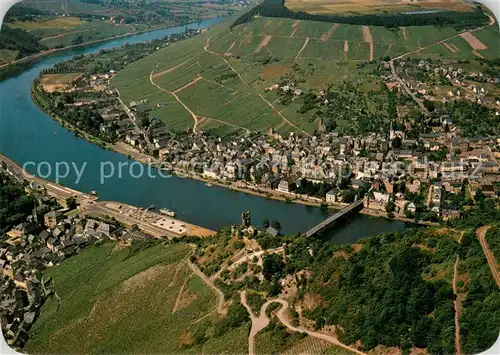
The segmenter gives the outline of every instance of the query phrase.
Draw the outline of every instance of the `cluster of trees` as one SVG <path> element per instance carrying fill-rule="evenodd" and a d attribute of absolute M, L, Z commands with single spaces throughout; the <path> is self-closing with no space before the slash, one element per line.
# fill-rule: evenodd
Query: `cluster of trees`
<path fill-rule="evenodd" d="M 40 17 L 46 14 L 45 12 L 37 9 L 25 6 L 18 4 L 14 5 L 16 6 L 11 7 L 5 16 L 4 21 L 7 22 L 23 21 L 32 20 Z"/>
<path fill-rule="evenodd" d="M 25 56 L 33 54 L 48 49 L 40 43 L 39 39 L 35 37 L 26 31 L 18 28 L 13 29 L 8 26 L 3 26 L 0 32 L 0 49 L 15 50 L 19 51 L 21 56 Z"/>
<path fill-rule="evenodd" d="M 431 271 L 433 264 L 440 265 L 453 259 L 459 246 L 453 239 L 441 238 L 434 245 L 436 252 L 431 253 L 414 246 L 416 244 L 427 245 L 429 237 L 424 231 L 412 230 L 407 232 L 372 237 L 364 241 L 361 251 L 355 253 L 350 246 L 317 245 L 313 247 L 313 257 L 302 250 L 304 241 L 297 247 L 289 247 L 286 253 L 298 253 L 291 258 L 298 267 L 309 264 L 316 276 L 313 281 L 307 284 L 306 291 L 320 294 L 324 301 L 306 315 L 315 321 L 317 329 L 327 325 L 342 325 L 343 331 L 339 337 L 343 342 L 352 343 L 361 340 L 364 350 L 368 351 L 380 344 L 408 349 L 414 346 L 426 348 L 432 353 L 454 353 L 453 333 L 454 329 L 453 296 L 451 285 L 443 280 L 425 281 L 422 275 Z M 348 258 L 331 258 L 335 251 L 342 251 Z"/>
<path fill-rule="evenodd" d="M 259 16 L 295 19 L 349 24 L 356 25 L 382 26 L 392 28 L 403 26 L 423 26 L 427 25 L 440 26 L 452 26 L 459 30 L 467 28 L 478 27 L 488 23 L 488 19 L 479 6 L 476 11 L 463 12 L 449 11 L 442 11 L 423 13 L 388 13 L 381 15 L 356 15 L 350 16 L 327 14 L 329 15 L 320 15 L 292 11 L 285 7 L 285 0 L 266 0 L 261 3 L 234 21 L 230 28 L 234 27 L 241 24 L 252 21 L 255 16 Z"/>
<path fill-rule="evenodd" d="M 25 194 L 23 187 L 14 181 L 7 175 L 0 171 L 0 235 L 2 235 L 16 225 L 24 221 L 31 212 L 34 206 L 34 199 L 31 197 Z"/>
<path fill-rule="evenodd" d="M 498 336 L 500 327 L 500 293 L 492 277 L 485 257 L 479 242 L 473 232 L 464 234 L 462 238 L 460 250 L 461 268 L 466 269 L 460 272 L 469 274 L 467 284 L 462 286 L 462 291 L 466 293 L 466 297 L 462 304 L 462 313 L 460 319 L 462 348 L 463 352 L 469 354 L 480 353 L 491 347 L 495 342 Z"/>
<path fill-rule="evenodd" d="M 311 181 L 306 179 L 302 179 L 299 186 L 296 187 L 295 192 L 299 194 L 304 194 L 310 196 L 320 197 L 324 197 L 328 191 L 329 191 L 336 185 L 333 183 L 322 182 L 320 183 L 314 183 Z"/>
<path fill-rule="evenodd" d="M 496 136 L 500 135 L 500 123 L 494 109 L 466 100 L 447 102 L 439 111 L 443 114 L 447 114 L 453 117 L 454 123 L 460 127 L 464 137 Z"/>

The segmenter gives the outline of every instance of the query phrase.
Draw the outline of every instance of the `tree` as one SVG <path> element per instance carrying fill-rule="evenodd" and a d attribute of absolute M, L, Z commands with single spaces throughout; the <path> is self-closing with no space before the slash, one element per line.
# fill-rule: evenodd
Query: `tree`
<path fill-rule="evenodd" d="M 279 221 L 275 220 L 274 219 L 271 223 L 271 227 L 272 227 L 278 231 L 281 231 L 282 227 Z"/>
<path fill-rule="evenodd" d="M 269 219 L 267 218 L 265 218 L 263 222 L 263 226 L 264 228 L 268 228 L 270 225 Z"/>
<path fill-rule="evenodd" d="M 285 265 L 280 254 L 271 254 L 265 256 L 263 260 L 263 268 L 262 272 L 266 280 L 271 281 L 278 281 L 283 276 L 284 272 L 284 267 Z"/>
<path fill-rule="evenodd" d="M 72 197 L 68 197 L 65 202 L 66 202 L 66 204 L 67 208 L 72 210 L 77 208 L 77 202 L 75 197 L 71 196 Z"/>

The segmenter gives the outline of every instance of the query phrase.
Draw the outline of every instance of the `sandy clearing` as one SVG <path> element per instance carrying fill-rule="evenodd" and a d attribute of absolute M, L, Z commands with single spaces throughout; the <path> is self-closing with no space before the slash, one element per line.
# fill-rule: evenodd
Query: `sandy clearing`
<path fill-rule="evenodd" d="M 292 32 L 290 36 L 292 38 L 293 38 L 295 34 L 298 29 L 298 27 L 294 27 Z"/>
<path fill-rule="evenodd" d="M 347 53 L 349 52 L 349 42 L 346 40 L 344 43 L 344 52 Z"/>
<path fill-rule="evenodd" d="M 233 41 L 230 46 L 224 54 L 224 56 L 231 56 L 232 52 L 231 54 L 231 51 L 234 47 L 236 45 L 236 41 Z"/>
<path fill-rule="evenodd" d="M 443 42 L 445 43 L 442 43 L 444 47 L 445 47 L 450 51 L 454 53 L 456 53 L 456 51 L 450 44 Z"/>
<path fill-rule="evenodd" d="M 405 40 L 409 39 L 408 38 L 408 34 L 407 29 L 408 28 L 404 27 L 399 28 L 401 29 L 404 41 Z"/>
<path fill-rule="evenodd" d="M 370 47 L 370 61 L 373 61 L 374 59 L 374 49 L 373 38 L 371 34 L 370 28 L 367 26 L 362 26 L 363 35 L 364 39 L 365 42 L 369 43 Z"/>
<path fill-rule="evenodd" d="M 472 48 L 474 50 L 486 50 L 489 48 L 484 44 L 476 37 L 470 32 L 466 32 L 460 34 L 461 37 L 468 42 L 468 43 Z"/>
<path fill-rule="evenodd" d="M 173 91 L 173 93 L 177 93 L 191 86 L 196 84 L 198 81 L 202 79 L 202 77 L 198 74 L 196 78 L 191 81 L 183 86 Z"/>
<path fill-rule="evenodd" d="M 292 25 L 292 28 L 296 28 L 300 23 L 300 20 L 296 20 Z"/>
<path fill-rule="evenodd" d="M 300 55 L 306 47 L 309 41 L 309 37 L 308 36 L 305 40 L 303 45 L 299 51 L 296 56 L 296 58 L 300 56 Z"/>
<path fill-rule="evenodd" d="M 264 37 L 259 45 L 259 47 L 253 52 L 256 54 L 260 52 L 262 48 L 264 48 L 269 42 L 272 38 L 272 36 L 268 35 L 264 36 Z"/>
<path fill-rule="evenodd" d="M 193 59 L 195 58 L 193 57 L 190 58 L 179 64 L 160 72 L 153 74 L 153 78 L 156 78 L 163 75 L 171 72 L 184 65 Z"/>
<path fill-rule="evenodd" d="M 329 41 L 328 40 L 333 34 L 337 28 L 338 28 L 339 24 L 333 24 L 331 28 L 330 28 L 328 32 L 327 32 L 322 35 L 320 40 L 323 42 Z"/>

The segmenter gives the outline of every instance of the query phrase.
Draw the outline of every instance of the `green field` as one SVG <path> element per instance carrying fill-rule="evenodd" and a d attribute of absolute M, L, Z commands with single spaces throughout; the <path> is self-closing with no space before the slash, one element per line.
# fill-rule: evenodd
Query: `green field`
<path fill-rule="evenodd" d="M 205 33 L 183 42 L 174 44 L 128 66 L 113 79 L 113 83 L 119 90 L 125 102 L 148 98 L 153 109 L 152 116 L 159 118 L 174 130 L 193 129 L 194 119 L 186 107 L 198 117 L 198 129 L 225 134 L 243 130 L 264 131 L 273 128 L 283 133 L 295 132 L 303 135 L 313 133 L 318 127 L 319 118 L 315 117 L 313 112 L 302 114 L 296 113 L 303 102 L 299 97 L 290 104 L 282 106 L 278 93 L 264 90 L 274 84 L 289 81 L 298 83 L 297 88 L 303 91 L 316 90 L 349 82 L 368 92 L 380 88 L 380 79 L 372 74 L 378 64 L 368 64 L 372 50 L 375 63 L 388 56 L 393 57 L 415 51 L 415 56 L 453 58 L 475 58 L 469 45 L 452 27 L 439 28 L 428 26 L 391 29 L 371 26 L 364 30 L 361 26 L 275 18 L 259 18 L 228 31 L 229 21 L 224 21 Z M 491 26 L 477 32 L 477 37 L 490 47 L 481 53 L 486 57 L 498 57 L 496 30 Z M 442 44 L 432 44 L 447 39 L 458 46 L 462 51 L 451 52 Z M 168 103 L 166 107 L 154 108 L 156 103 Z"/>
<path fill-rule="evenodd" d="M 113 242 L 102 245 L 90 247 L 80 254 L 45 272 L 44 277 L 52 278 L 57 297 L 51 297 L 42 308 L 41 315 L 32 328 L 26 350 L 31 353 L 132 353 L 199 352 L 201 346 L 193 344 L 194 334 L 199 331 L 205 331 L 212 321 L 217 321 L 213 316 L 194 323 L 215 308 L 215 296 L 191 270 L 181 261 L 189 253 L 186 245 L 170 245 L 160 244 L 141 250 L 137 247 L 117 247 Z M 247 348 L 246 337 L 248 331 L 246 327 L 232 329 L 226 334 L 210 339 L 204 347 L 219 353 L 223 346 L 236 352 L 242 352 Z M 173 313 L 176 303 L 178 308 Z"/>

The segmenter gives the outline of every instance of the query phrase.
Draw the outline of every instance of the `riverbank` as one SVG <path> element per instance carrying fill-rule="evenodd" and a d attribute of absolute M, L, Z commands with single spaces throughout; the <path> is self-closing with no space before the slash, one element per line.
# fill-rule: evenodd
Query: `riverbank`
<path fill-rule="evenodd" d="M 150 155 L 140 152 L 124 142 L 109 143 L 87 133 L 72 125 L 58 116 L 48 111 L 46 103 L 42 104 L 43 99 L 36 92 L 34 84 L 32 90 L 32 99 L 38 107 L 56 121 L 63 127 L 77 136 L 104 149 L 120 154 L 128 158 L 146 165 L 150 165 L 156 168 L 174 173 L 177 177 L 191 179 L 203 182 L 208 185 L 212 185 L 222 187 L 235 192 L 239 192 L 285 203 L 290 203 L 331 210 L 340 210 L 348 206 L 348 203 L 331 203 L 327 204 L 323 199 L 292 193 L 286 193 L 273 189 L 250 185 L 243 181 L 226 182 L 212 179 L 208 179 L 197 173 L 173 166 L 165 166 L 164 162 Z M 395 215 L 391 219 L 386 212 L 364 208 L 360 213 L 369 216 L 408 223 L 426 226 L 439 226 L 440 223 L 412 220 L 400 215 Z"/>
<path fill-rule="evenodd" d="M 158 238 L 166 236 L 173 237 L 193 236 L 202 237 L 213 236 L 216 232 L 207 228 L 203 227 L 141 208 L 119 202 L 109 201 L 97 201 L 98 197 L 52 182 L 33 176 L 27 172 L 15 162 L 8 158 L 0 154 L 0 161 L 12 175 L 19 179 L 34 183 L 43 187 L 48 195 L 57 199 L 60 204 L 64 204 L 68 198 L 75 197 L 79 205 L 77 210 L 79 214 L 86 215 L 100 215 L 114 218 L 119 222 L 128 227 L 137 226 L 144 232 Z"/>
<path fill-rule="evenodd" d="M 42 57 L 54 54 L 60 52 L 77 48 L 110 41 L 122 38 L 156 31 L 164 29 L 172 28 L 187 25 L 198 22 L 197 21 L 193 21 L 186 24 L 176 24 L 161 26 L 156 27 L 144 30 L 128 32 L 123 34 L 104 38 L 102 39 L 90 41 L 85 42 L 60 48 L 55 48 L 47 50 L 25 57 L 6 63 L 0 65 L 0 70 L 9 68 L 9 67 L 14 65 L 27 63 L 35 60 Z"/>

